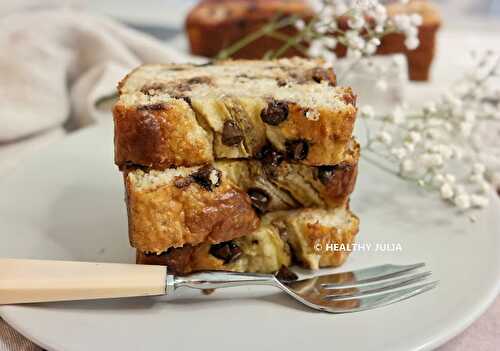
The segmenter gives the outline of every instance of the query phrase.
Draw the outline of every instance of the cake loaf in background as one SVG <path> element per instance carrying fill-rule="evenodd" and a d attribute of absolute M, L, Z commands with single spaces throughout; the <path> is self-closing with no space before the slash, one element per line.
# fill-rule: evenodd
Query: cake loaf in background
<path fill-rule="evenodd" d="M 307 21 L 314 15 L 306 0 L 203 0 L 192 9 L 187 17 L 185 26 L 192 54 L 214 58 L 220 51 L 257 30 L 270 21 L 278 14 L 285 16 L 298 16 Z M 422 16 L 423 22 L 419 29 L 420 46 L 414 50 L 408 50 L 404 45 L 405 37 L 400 33 L 392 33 L 383 38 L 382 43 L 376 52 L 381 55 L 403 53 L 407 56 L 410 79 L 419 81 L 428 80 L 436 44 L 436 34 L 441 24 L 441 18 L 438 10 L 431 2 L 424 0 L 412 0 L 407 4 L 391 3 L 387 5 L 388 14 L 393 15 L 407 13 L 416 13 Z M 261 59 L 268 51 L 278 49 L 283 45 L 283 41 L 268 36 L 264 36 L 244 47 L 234 54 L 234 58 Z M 291 35 L 296 34 L 296 29 L 291 25 L 280 30 L 282 34 Z M 289 57 L 302 55 L 301 51 L 291 48 L 283 55 Z M 346 48 L 340 44 L 335 51 L 340 58 L 346 54 Z M 347 21 L 340 21 L 339 25 L 345 27 Z"/>

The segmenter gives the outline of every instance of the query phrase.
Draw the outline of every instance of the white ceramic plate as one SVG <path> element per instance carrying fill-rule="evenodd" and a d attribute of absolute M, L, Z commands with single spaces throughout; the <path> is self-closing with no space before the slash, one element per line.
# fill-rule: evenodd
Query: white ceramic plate
<path fill-rule="evenodd" d="M 500 262 L 499 207 L 496 201 L 473 223 L 417 189 L 362 162 L 359 182 L 351 205 L 362 221 L 358 243 L 401 244 L 402 252 L 367 251 L 354 253 L 341 271 L 384 263 L 414 263 L 424 261 L 441 283 L 436 289 L 406 301 L 380 309 L 353 314 L 334 315 L 309 311 L 271 288 L 256 287 L 221 290 L 208 297 L 187 290 L 179 291 L 177 299 L 145 298 L 0 307 L 0 315 L 27 337 L 49 350 L 80 351 L 107 349 L 126 350 L 189 350 L 202 349 L 251 351 L 272 349 L 292 351 L 308 349 L 367 350 L 421 350 L 436 347 L 461 331 L 481 314 L 498 294 L 500 279 Z M 0 257 L 14 257 L 116 262 L 133 262 L 133 252 L 128 245 L 126 220 L 121 177 L 112 162 L 112 127 L 108 124 L 80 132 L 37 155 L 16 172 L 1 180 L 0 191 L 0 220 L 1 236 Z"/>

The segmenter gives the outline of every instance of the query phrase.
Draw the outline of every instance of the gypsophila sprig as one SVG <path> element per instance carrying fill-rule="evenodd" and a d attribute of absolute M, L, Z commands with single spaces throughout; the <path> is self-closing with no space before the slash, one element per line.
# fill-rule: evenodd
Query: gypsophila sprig
<path fill-rule="evenodd" d="M 403 33 L 406 37 L 405 44 L 410 51 L 419 47 L 418 28 L 422 23 L 422 17 L 418 14 L 399 14 L 392 17 L 388 15 L 386 7 L 377 0 L 311 0 L 310 3 L 315 15 L 306 22 L 304 19 L 292 16 L 286 17 L 278 16 L 259 30 L 242 39 L 219 53 L 218 58 L 223 59 L 228 58 L 250 43 L 264 36 L 268 36 L 283 42 L 282 46 L 266 54 L 265 58 L 271 59 L 281 57 L 290 49 L 296 49 L 305 56 L 324 59 L 329 66 L 337 60 L 336 50 L 340 45 L 344 46 L 348 57 L 357 59 L 374 55 L 381 43 L 381 39 L 389 33 Z M 297 33 L 291 36 L 284 34 L 279 30 L 291 25 L 295 26 Z"/>
<path fill-rule="evenodd" d="M 482 208 L 488 205 L 487 192 L 492 188 L 488 181 L 488 170 L 482 158 L 483 151 L 473 141 L 479 126 L 483 123 L 500 122 L 500 91 L 497 84 L 500 77 L 500 57 L 489 52 L 477 59 L 472 70 L 465 74 L 464 78 L 440 98 L 415 111 L 399 105 L 391 114 L 377 115 L 372 106 L 361 106 L 359 116 L 369 126 L 363 154 L 367 160 L 386 169 L 386 161 L 393 165 L 398 176 L 404 179 L 415 182 L 419 186 L 437 192 L 442 199 L 464 211 L 476 208 Z"/>

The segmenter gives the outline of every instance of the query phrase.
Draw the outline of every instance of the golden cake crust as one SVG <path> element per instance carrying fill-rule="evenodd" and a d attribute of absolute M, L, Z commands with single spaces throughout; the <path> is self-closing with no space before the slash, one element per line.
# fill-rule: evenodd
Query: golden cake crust
<path fill-rule="evenodd" d="M 134 184 L 135 180 L 129 175 L 125 174 L 130 244 L 142 252 L 162 252 L 171 247 L 179 247 L 187 244 L 196 245 L 203 242 L 216 243 L 229 240 L 250 233 L 257 228 L 259 220 L 247 195 L 239 189 L 224 181 L 218 186 L 209 191 L 198 184 L 194 183 L 184 186 L 161 186 L 153 190 L 141 190 Z"/>

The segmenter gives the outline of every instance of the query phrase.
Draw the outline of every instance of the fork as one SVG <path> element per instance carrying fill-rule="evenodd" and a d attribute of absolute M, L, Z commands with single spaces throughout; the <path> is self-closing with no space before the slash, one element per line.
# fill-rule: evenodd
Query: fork
<path fill-rule="evenodd" d="M 288 281 L 269 274 L 243 273 L 220 271 L 206 271 L 183 276 L 169 275 L 166 267 L 144 265 L 37 260 L 0 259 L 0 304 L 10 304 L 127 297 L 138 296 L 171 295 L 178 287 L 186 287 L 198 289 L 215 289 L 247 285 L 265 285 L 277 287 L 298 301 L 311 308 L 332 313 L 356 312 L 380 307 L 404 300 L 430 290 L 437 285 L 437 281 L 426 281 L 431 274 L 430 270 L 421 272 L 425 264 L 399 265 L 386 264 L 347 272 L 322 275 L 293 281 Z"/>

